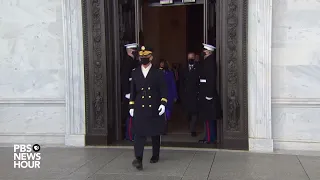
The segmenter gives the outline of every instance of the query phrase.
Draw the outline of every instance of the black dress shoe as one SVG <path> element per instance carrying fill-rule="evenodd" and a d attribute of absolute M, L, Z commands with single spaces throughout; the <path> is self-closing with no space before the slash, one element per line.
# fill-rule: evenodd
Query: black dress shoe
<path fill-rule="evenodd" d="M 197 142 L 204 144 L 209 144 L 209 142 L 204 139 L 200 140 Z"/>
<path fill-rule="evenodd" d="M 136 158 L 138 159 L 133 160 L 132 164 L 136 169 L 141 170 L 143 169 L 142 159 L 140 159 Z"/>
<path fill-rule="evenodd" d="M 159 156 L 152 156 L 150 160 L 150 163 L 157 163 L 159 160 Z"/>
<path fill-rule="evenodd" d="M 191 136 L 194 137 L 198 136 L 197 135 L 197 133 L 195 132 L 191 132 Z"/>

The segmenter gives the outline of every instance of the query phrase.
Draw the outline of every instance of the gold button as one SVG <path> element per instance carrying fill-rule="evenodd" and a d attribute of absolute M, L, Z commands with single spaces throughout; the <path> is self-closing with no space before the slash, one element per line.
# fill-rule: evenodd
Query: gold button
<path fill-rule="evenodd" d="M 144 107 L 144 105 L 141 106 Z"/>
<path fill-rule="evenodd" d="M 141 88 L 141 90 L 144 90 L 144 88 Z"/>
<path fill-rule="evenodd" d="M 151 96 L 148 97 L 151 98 Z"/>
<path fill-rule="evenodd" d="M 149 107 L 152 107 L 150 104 Z"/>
<path fill-rule="evenodd" d="M 148 87 L 148 91 L 149 90 L 152 88 Z"/>
<path fill-rule="evenodd" d="M 142 96 L 142 99 L 144 99 L 144 96 Z"/>

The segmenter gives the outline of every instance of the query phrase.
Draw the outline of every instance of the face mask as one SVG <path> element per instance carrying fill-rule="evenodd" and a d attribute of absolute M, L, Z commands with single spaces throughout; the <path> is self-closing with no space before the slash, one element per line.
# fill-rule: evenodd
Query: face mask
<path fill-rule="evenodd" d="M 203 57 L 207 54 L 205 52 L 201 52 L 200 56 Z"/>
<path fill-rule="evenodd" d="M 150 62 L 149 58 L 140 58 L 141 64 L 146 65 Z"/>
<path fill-rule="evenodd" d="M 191 65 L 193 65 L 195 62 L 195 60 L 193 59 L 188 59 L 188 63 Z"/>

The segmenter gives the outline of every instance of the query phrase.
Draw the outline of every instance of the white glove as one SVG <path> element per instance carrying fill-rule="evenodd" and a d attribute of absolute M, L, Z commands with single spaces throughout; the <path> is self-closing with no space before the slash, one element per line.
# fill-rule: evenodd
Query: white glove
<path fill-rule="evenodd" d="M 130 93 L 128 94 L 127 94 L 124 96 L 128 99 L 130 99 Z"/>
<path fill-rule="evenodd" d="M 160 105 L 158 111 L 160 111 L 159 114 L 159 116 L 163 115 L 165 111 L 165 106 L 164 105 Z"/>
<path fill-rule="evenodd" d="M 206 97 L 207 100 L 212 100 L 214 98 L 210 97 Z"/>
<path fill-rule="evenodd" d="M 129 112 L 130 116 L 133 117 L 134 115 L 134 109 L 130 109 Z"/>

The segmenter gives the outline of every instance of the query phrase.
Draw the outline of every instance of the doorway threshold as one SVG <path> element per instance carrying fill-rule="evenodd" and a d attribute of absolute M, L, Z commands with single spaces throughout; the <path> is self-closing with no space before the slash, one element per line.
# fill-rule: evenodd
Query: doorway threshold
<path fill-rule="evenodd" d="M 221 149 L 221 145 L 219 144 L 205 144 L 194 142 L 182 142 L 166 141 L 162 141 L 161 143 L 161 147 L 165 147 L 180 148 L 190 148 L 207 149 Z M 135 143 L 126 140 L 122 140 L 120 141 L 115 142 L 111 144 L 109 145 L 111 146 L 133 146 L 134 144 Z M 152 146 L 152 144 L 150 140 L 147 140 L 146 145 L 147 146 Z"/>

